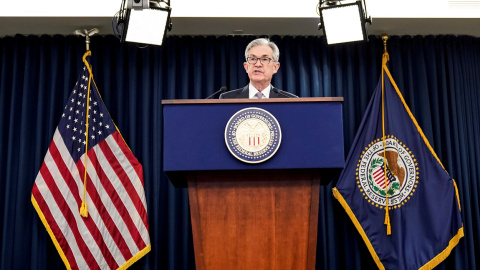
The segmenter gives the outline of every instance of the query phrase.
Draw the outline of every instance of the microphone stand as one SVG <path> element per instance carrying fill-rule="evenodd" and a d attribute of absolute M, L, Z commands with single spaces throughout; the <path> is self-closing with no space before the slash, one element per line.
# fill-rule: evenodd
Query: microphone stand
<path fill-rule="evenodd" d="M 227 87 L 226 86 L 222 86 L 219 90 L 215 92 L 211 95 L 206 98 L 206 99 L 210 99 L 211 98 L 217 94 L 221 92 L 223 92 L 227 90 Z"/>

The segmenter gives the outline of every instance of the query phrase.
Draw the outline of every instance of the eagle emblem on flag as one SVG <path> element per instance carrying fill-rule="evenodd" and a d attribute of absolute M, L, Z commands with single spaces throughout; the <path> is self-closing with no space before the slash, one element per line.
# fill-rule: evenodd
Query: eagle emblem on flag
<path fill-rule="evenodd" d="M 412 152 L 408 147 L 393 136 L 389 136 L 385 141 L 385 148 L 382 140 L 378 139 L 368 145 L 362 153 L 357 168 L 357 184 L 366 199 L 374 205 L 381 208 L 385 207 L 387 198 L 389 207 L 394 209 L 403 205 L 413 196 L 419 179 L 419 170 L 417 161 Z"/>

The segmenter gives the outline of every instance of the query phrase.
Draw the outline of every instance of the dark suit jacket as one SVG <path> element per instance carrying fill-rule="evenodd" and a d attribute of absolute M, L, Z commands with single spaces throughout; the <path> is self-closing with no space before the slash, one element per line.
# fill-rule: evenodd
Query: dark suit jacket
<path fill-rule="evenodd" d="M 229 91 L 221 94 L 218 99 L 234 99 L 249 98 L 249 87 L 248 85 L 243 88 L 238 89 Z M 295 95 L 285 91 L 283 91 L 274 87 L 270 90 L 270 93 L 269 98 L 296 98 L 299 97 Z"/>

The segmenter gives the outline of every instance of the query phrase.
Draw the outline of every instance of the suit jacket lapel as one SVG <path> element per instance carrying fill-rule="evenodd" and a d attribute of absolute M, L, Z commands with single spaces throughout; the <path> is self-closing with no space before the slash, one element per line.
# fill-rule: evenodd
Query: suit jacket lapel
<path fill-rule="evenodd" d="M 278 88 L 277 90 L 276 88 L 272 86 L 272 89 L 271 87 L 269 98 L 281 98 L 282 96 L 274 92 L 273 89 L 276 89 L 278 92 Z"/>
<path fill-rule="evenodd" d="M 238 97 L 241 98 L 249 98 L 249 85 L 245 86 L 241 92 L 240 92 Z"/>

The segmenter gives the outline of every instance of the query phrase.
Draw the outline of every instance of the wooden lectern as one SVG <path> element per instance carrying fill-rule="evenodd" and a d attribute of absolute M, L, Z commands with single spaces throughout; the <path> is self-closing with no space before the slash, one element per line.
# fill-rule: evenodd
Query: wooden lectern
<path fill-rule="evenodd" d="M 175 187 L 188 187 L 196 266 L 198 270 L 251 269 L 314 269 L 316 250 L 320 182 L 331 180 L 324 177 L 329 170 L 344 168 L 344 159 L 342 114 L 342 98 L 294 98 L 290 99 L 184 100 L 163 100 L 164 132 L 164 170 Z M 240 110 L 251 107 L 260 108 L 269 112 L 276 118 L 281 128 L 282 136 L 280 147 L 274 156 L 262 163 L 251 164 L 240 161 L 229 152 L 225 142 L 225 129 L 230 117 Z"/>

